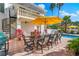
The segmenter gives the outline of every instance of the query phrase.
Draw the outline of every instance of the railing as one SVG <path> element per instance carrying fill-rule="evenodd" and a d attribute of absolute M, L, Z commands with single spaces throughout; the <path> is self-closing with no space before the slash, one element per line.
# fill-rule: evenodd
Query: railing
<path fill-rule="evenodd" d="M 28 9 L 29 9 L 34 12 L 45 13 L 44 9 L 43 9 L 32 3 L 26 3 L 28 4 L 20 3 L 22 5 L 26 7 L 27 5 Z"/>
<path fill-rule="evenodd" d="M 18 15 L 22 16 L 35 18 L 35 17 L 42 16 L 37 12 L 35 12 L 27 8 L 19 7 L 18 11 L 19 11 Z"/>

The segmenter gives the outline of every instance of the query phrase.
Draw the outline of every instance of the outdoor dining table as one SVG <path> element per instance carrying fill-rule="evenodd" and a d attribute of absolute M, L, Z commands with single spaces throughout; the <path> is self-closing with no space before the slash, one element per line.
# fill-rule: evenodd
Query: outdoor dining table
<path fill-rule="evenodd" d="M 32 51 L 35 52 L 35 50 L 37 50 L 38 43 L 37 45 L 38 41 L 41 41 L 42 42 L 43 40 L 42 40 L 42 37 L 43 35 L 40 36 L 38 38 L 32 37 L 30 34 L 29 36 L 25 36 L 25 39 L 27 42 L 26 42 L 26 45 L 27 43 L 30 44 L 30 43 L 33 43 L 33 46 L 30 47 L 34 49 Z M 44 35 L 45 37 L 49 37 L 49 35 Z M 45 39 L 45 38 L 44 38 Z M 42 40 L 42 41 L 41 40 Z"/>

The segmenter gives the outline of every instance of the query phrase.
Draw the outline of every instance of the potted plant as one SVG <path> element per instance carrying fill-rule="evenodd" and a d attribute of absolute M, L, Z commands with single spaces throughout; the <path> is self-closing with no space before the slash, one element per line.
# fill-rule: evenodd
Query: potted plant
<path fill-rule="evenodd" d="M 69 44 L 67 46 L 69 51 L 73 51 L 70 53 L 72 53 L 77 56 L 79 56 L 79 38 L 75 38 L 75 39 L 69 41 Z"/>

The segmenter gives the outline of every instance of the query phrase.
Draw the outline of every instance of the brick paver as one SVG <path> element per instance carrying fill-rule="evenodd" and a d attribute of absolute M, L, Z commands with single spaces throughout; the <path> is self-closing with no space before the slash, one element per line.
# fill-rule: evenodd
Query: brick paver
<path fill-rule="evenodd" d="M 24 41 L 23 40 L 13 39 L 11 40 L 9 40 L 9 55 L 11 55 L 25 51 L 24 50 Z"/>
<path fill-rule="evenodd" d="M 27 52 L 17 53 L 12 56 L 67 56 L 67 54 L 65 48 L 67 44 L 68 39 L 62 39 L 61 43 L 57 44 L 59 45 L 54 45 L 52 49 L 51 47 L 48 51 L 48 48 L 44 48 L 44 51 L 42 55 L 41 50 L 36 51 L 33 53 Z"/>

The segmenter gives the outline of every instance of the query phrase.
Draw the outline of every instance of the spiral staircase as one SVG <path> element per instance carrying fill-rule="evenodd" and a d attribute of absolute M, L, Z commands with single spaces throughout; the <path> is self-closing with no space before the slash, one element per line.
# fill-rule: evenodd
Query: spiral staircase
<path fill-rule="evenodd" d="M 15 19 L 11 19 L 11 21 L 8 20 L 10 19 L 3 19 L 2 22 L 2 28 L 3 32 L 6 32 L 4 33 L 9 34 L 11 31 L 11 35 L 12 37 L 12 33 L 13 35 L 16 29 L 16 20 Z"/>

